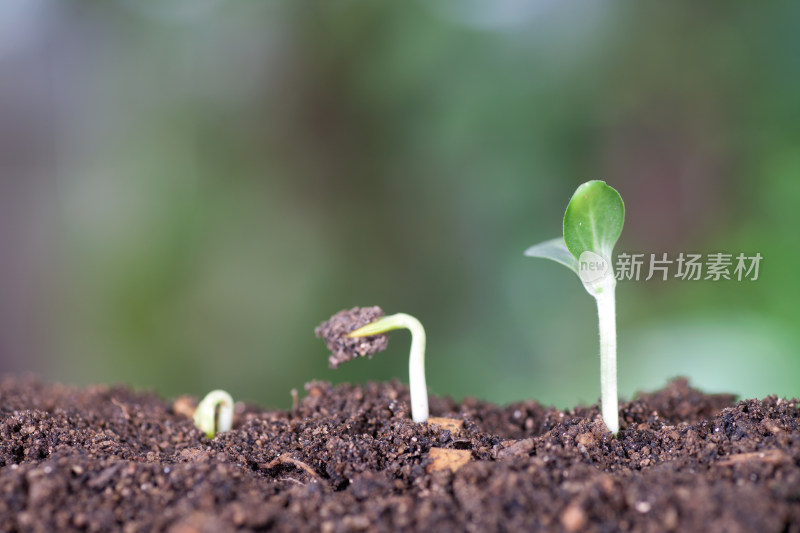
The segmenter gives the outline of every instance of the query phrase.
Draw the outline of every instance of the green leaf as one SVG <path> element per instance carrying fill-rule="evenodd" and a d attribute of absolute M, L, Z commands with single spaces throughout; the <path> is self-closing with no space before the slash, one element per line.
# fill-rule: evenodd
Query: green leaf
<path fill-rule="evenodd" d="M 577 274 L 578 272 L 578 261 L 571 254 L 567 248 L 562 237 L 557 237 L 532 246 L 525 251 L 524 255 L 530 257 L 535 257 L 549 259 L 559 263 L 571 269 Z"/>
<path fill-rule="evenodd" d="M 614 246 L 622 230 L 624 219 L 624 204 L 618 192 L 603 181 L 594 180 L 585 183 L 578 187 L 566 209 L 563 224 L 563 232 L 565 245 L 574 258 L 579 259 L 583 252 L 588 251 L 595 253 L 610 261 Z"/>

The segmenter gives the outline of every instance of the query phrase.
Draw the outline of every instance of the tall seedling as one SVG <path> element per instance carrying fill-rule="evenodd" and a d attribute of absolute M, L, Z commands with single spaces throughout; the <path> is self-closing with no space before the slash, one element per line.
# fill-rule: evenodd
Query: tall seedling
<path fill-rule="evenodd" d="M 600 344 L 601 376 L 601 408 L 603 420 L 610 431 L 615 434 L 619 431 L 618 401 L 617 397 L 615 292 L 616 280 L 612 265 L 613 248 L 622 230 L 624 219 L 624 204 L 618 192 L 604 182 L 595 180 L 584 183 L 578 187 L 568 205 L 563 220 L 563 237 L 552 239 L 530 247 L 525 252 L 526 256 L 551 259 L 571 269 L 578 275 L 587 291 L 596 299 L 598 312 Z"/>

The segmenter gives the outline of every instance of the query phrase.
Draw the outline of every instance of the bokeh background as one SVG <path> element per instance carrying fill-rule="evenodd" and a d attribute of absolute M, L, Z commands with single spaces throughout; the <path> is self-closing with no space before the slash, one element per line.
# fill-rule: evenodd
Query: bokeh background
<path fill-rule="evenodd" d="M 730 391 L 748 397 L 800 395 L 798 245 L 800 178 L 800 3 L 564 2 L 553 0 L 302 1 L 164 0 L 4 0 L 0 5 L 0 364 L 3 373 L 33 372 L 47 380 L 76 384 L 126 383 L 170 396 L 225 388 L 236 397 L 280 408 L 290 405 L 290 391 L 315 378 L 344 383 L 407 377 L 408 334 L 396 332 L 386 353 L 329 371 L 325 346 L 313 334 L 314 327 L 341 308 L 379 304 L 388 312 L 408 312 L 420 318 L 428 332 L 427 373 L 432 393 L 505 402 L 530 398 L 564 407 L 597 401 L 600 387 L 595 304 L 572 273 L 557 264 L 522 256 L 528 245 L 559 235 L 562 212 L 578 183 L 602 178 L 620 191 L 627 205 L 626 225 L 616 251 L 763 254 L 758 281 L 621 281 L 617 288 L 620 391 L 625 398 L 682 374 L 706 391 Z"/>

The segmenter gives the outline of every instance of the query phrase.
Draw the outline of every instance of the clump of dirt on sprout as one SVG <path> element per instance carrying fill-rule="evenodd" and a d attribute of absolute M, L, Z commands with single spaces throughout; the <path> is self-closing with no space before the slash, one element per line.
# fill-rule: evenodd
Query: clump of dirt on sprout
<path fill-rule="evenodd" d="M 388 336 L 383 334 L 364 337 L 350 338 L 346 336 L 351 332 L 384 316 L 382 309 L 376 305 L 371 307 L 355 307 L 349 310 L 340 311 L 315 329 L 316 336 L 323 339 L 331 353 L 329 360 L 330 368 L 337 368 L 339 364 L 346 362 L 361 356 L 370 356 L 386 349 L 388 345 Z"/>

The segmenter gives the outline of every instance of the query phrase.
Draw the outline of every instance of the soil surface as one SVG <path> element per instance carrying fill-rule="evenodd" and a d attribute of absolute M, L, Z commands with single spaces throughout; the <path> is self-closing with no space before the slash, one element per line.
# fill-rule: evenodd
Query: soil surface
<path fill-rule="evenodd" d="M 773 397 L 735 402 L 730 395 L 703 395 L 678 379 L 662 390 L 621 404 L 622 428 L 616 439 L 605 431 L 596 405 L 563 412 L 532 401 L 501 407 L 469 399 L 459 403 L 436 397 L 429 399 L 434 420 L 422 425 L 410 421 L 408 389 L 397 382 L 335 387 L 318 382 L 307 385 L 307 395 L 293 411 L 270 411 L 238 404 L 234 429 L 209 440 L 191 424 L 184 400 L 169 403 L 152 394 L 105 386 L 80 389 L 10 378 L 0 383 L 0 531 L 167 531 L 175 533 L 245 531 L 487 531 L 800 532 L 800 431 L 797 401 Z"/>

